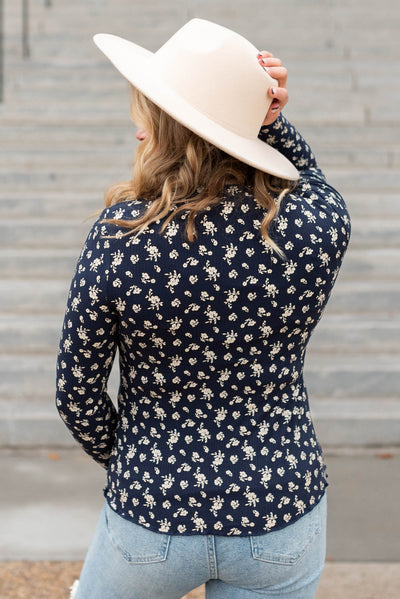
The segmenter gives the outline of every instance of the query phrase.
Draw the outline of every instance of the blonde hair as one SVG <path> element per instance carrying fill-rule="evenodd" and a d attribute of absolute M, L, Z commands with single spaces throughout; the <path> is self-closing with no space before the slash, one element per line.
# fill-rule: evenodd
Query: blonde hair
<path fill-rule="evenodd" d="M 227 154 L 179 123 L 132 86 L 131 116 L 135 123 L 146 130 L 148 134 L 136 150 L 133 177 L 131 181 L 114 184 L 106 191 L 105 202 L 107 207 L 122 201 L 140 200 L 149 202 L 147 210 L 140 217 L 132 220 L 110 219 L 106 221 L 127 229 L 126 235 L 140 232 L 156 221 L 164 219 L 160 230 L 162 234 L 170 221 L 182 212 L 188 212 L 186 224 L 186 237 L 191 242 L 197 238 L 195 223 L 196 216 L 210 206 L 219 204 L 223 193 L 224 184 L 233 184 L 251 186 L 254 190 L 254 196 L 258 202 L 266 211 L 260 227 L 261 233 L 270 246 L 282 257 L 283 253 L 269 235 L 270 224 L 277 215 L 282 197 L 290 190 L 291 183 L 254 168 Z"/>

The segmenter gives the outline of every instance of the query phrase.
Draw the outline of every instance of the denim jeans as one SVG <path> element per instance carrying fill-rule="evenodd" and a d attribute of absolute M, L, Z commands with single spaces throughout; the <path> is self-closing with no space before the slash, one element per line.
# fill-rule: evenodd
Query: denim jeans
<path fill-rule="evenodd" d="M 178 599 L 201 584 L 206 583 L 206 599 L 254 599 L 258 598 L 303 599 L 312 599 L 315 595 L 325 559 L 326 527 L 326 493 L 319 504 L 295 522 L 282 529 L 258 536 L 242 537 L 226 537 L 203 535 L 179 536 L 157 533 L 132 523 L 116 514 L 106 503 L 102 512 L 77 585 L 75 599 Z"/>

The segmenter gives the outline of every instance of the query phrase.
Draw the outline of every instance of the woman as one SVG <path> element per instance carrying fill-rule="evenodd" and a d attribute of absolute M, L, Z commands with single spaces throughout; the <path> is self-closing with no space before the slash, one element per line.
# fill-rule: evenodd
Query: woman
<path fill-rule="evenodd" d="M 208 599 L 247 599 L 278 596 L 284 599 L 311 599 L 315 593 L 325 559 L 326 479 L 323 455 L 315 435 L 302 374 L 306 345 L 326 305 L 348 243 L 351 224 L 342 198 L 325 180 L 307 143 L 280 112 L 288 100 L 285 67 L 269 52 L 260 53 L 243 37 L 207 21 L 195 19 L 186 24 L 154 55 L 131 43 L 109 35 L 95 36 L 96 43 L 132 85 L 132 115 L 139 128 L 133 180 L 110 188 L 105 209 L 87 237 L 71 287 L 59 353 L 57 407 L 68 428 L 87 453 L 107 470 L 106 501 L 75 592 L 77 599 L 176 599 L 205 582 Z M 117 411 L 107 394 L 107 382 L 117 348 L 120 362 L 120 385 Z"/>

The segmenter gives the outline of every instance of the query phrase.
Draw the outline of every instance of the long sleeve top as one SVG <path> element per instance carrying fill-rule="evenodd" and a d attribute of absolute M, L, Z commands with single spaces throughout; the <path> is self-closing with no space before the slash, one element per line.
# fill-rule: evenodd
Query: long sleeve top
<path fill-rule="evenodd" d="M 115 225 L 104 223 L 104 218 L 135 218 L 143 211 L 143 201 L 122 202 L 107 208 L 93 226 L 82 251 L 70 289 L 58 358 L 56 405 L 65 424 L 86 452 L 107 469 L 105 496 L 112 509 L 125 518 L 155 531 L 173 534 L 258 535 L 287 526 L 312 509 L 322 498 L 327 482 L 324 457 L 313 426 L 303 374 L 306 345 L 321 316 L 335 281 L 350 237 L 350 219 L 341 195 L 327 183 L 306 141 L 282 115 L 272 126 L 260 129 L 259 137 L 283 153 L 301 172 L 296 189 L 284 198 L 270 234 L 285 254 L 284 260 L 271 250 L 259 230 L 264 213 L 250 188 L 227 184 L 219 204 L 204 211 L 196 220 L 198 240 L 189 244 L 184 237 L 185 214 L 179 215 L 161 235 L 155 222 L 139 235 L 126 236 Z M 116 406 L 107 394 L 107 382 L 117 349 L 119 354 L 120 384 Z"/>

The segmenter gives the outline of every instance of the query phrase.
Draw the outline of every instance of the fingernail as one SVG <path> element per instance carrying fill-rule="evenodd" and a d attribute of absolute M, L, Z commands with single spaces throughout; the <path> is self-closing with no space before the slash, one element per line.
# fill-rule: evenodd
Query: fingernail
<path fill-rule="evenodd" d="M 266 66 L 267 64 L 267 59 L 264 59 L 263 57 L 262 61 Z"/>
<path fill-rule="evenodd" d="M 277 89 L 273 87 L 272 89 L 271 87 L 271 94 L 274 95 L 275 95 L 277 90 L 275 90 Z"/>

